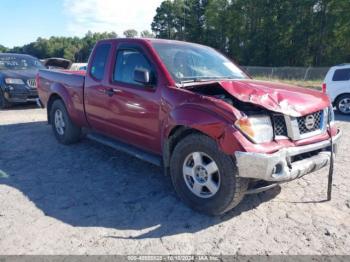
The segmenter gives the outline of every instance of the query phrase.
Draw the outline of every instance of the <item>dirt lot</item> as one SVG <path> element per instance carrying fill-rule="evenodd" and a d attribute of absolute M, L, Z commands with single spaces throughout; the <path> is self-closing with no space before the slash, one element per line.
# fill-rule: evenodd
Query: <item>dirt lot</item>
<path fill-rule="evenodd" d="M 19 107 L 0 112 L 0 189 L 0 254 L 202 254 L 350 254 L 350 161 L 349 157 L 350 143 L 350 118 L 338 116 L 338 125 L 345 131 L 336 163 L 332 202 L 319 203 L 326 197 L 327 170 L 323 170 L 264 193 L 247 197 L 234 211 L 220 218 L 212 218 L 193 212 L 178 200 L 172 188 L 169 178 L 163 176 L 161 169 L 87 140 L 70 147 L 60 145 L 55 141 L 50 127 L 46 123 L 46 111 L 33 107 Z"/>

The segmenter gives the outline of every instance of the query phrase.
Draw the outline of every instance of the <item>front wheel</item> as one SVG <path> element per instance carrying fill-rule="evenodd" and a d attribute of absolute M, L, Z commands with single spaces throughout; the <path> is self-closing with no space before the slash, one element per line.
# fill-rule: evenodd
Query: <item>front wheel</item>
<path fill-rule="evenodd" d="M 66 145 L 75 143 L 79 141 L 81 137 L 81 129 L 72 122 L 69 116 L 65 106 L 62 100 L 57 100 L 53 102 L 50 116 L 52 124 L 52 128 L 56 138 L 61 143 Z"/>
<path fill-rule="evenodd" d="M 339 97 L 336 102 L 336 107 L 339 112 L 346 115 L 350 115 L 350 94 L 344 94 Z"/>
<path fill-rule="evenodd" d="M 192 208 L 201 212 L 211 215 L 220 215 L 230 210 L 240 203 L 248 186 L 248 180 L 237 176 L 237 170 L 233 159 L 219 150 L 216 142 L 207 136 L 199 134 L 194 134 L 186 137 L 176 145 L 171 160 L 170 171 L 173 184 L 176 192 L 183 201 Z"/>
<path fill-rule="evenodd" d="M 3 92 L 0 90 L 0 109 L 4 109 L 9 107 L 10 105 L 10 104 L 6 99 Z"/>

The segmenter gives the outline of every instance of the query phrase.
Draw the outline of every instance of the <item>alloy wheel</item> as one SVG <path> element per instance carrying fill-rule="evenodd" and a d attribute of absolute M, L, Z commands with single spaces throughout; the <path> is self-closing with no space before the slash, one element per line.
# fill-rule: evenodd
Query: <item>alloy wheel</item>
<path fill-rule="evenodd" d="M 215 161 L 211 157 L 206 154 L 202 152 L 193 152 L 186 157 L 183 166 L 183 177 L 188 188 L 192 193 L 201 198 L 208 198 L 214 196 L 218 191 L 220 187 L 220 172 L 218 167 Z"/>
<path fill-rule="evenodd" d="M 65 129 L 65 125 L 66 127 L 64 120 L 62 112 L 60 109 L 58 109 L 55 111 L 54 120 L 56 130 L 59 135 L 64 135 Z"/>
<path fill-rule="evenodd" d="M 339 109 L 342 113 L 346 114 L 350 114 L 350 98 L 346 98 L 348 97 L 341 99 L 339 102 Z"/>

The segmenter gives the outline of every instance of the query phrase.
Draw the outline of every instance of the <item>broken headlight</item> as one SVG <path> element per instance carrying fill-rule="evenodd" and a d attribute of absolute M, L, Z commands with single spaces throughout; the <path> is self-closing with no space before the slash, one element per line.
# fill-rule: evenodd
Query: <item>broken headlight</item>
<path fill-rule="evenodd" d="M 261 115 L 253 115 L 251 116 L 245 116 L 239 119 L 235 122 L 235 126 L 244 134 L 249 138 L 255 143 L 260 143 L 271 142 L 273 139 L 273 128 L 270 117 L 269 116 Z"/>

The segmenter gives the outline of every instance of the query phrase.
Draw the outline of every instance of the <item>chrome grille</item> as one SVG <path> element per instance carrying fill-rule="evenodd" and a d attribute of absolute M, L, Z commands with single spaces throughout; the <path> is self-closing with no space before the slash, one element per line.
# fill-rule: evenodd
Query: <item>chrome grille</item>
<path fill-rule="evenodd" d="M 300 134 L 306 134 L 311 132 L 316 131 L 322 128 L 323 112 L 324 111 L 318 111 L 318 112 L 301 117 L 298 117 L 297 120 Z"/>
<path fill-rule="evenodd" d="M 292 140 L 297 140 L 306 138 L 326 132 L 326 123 L 327 119 L 325 119 L 327 115 L 328 109 L 325 109 L 320 111 L 307 115 L 301 117 L 297 117 L 287 116 L 280 114 L 274 114 L 272 117 L 274 132 L 275 137 L 281 136 L 288 137 Z"/>
<path fill-rule="evenodd" d="M 285 119 L 283 115 L 274 115 L 273 118 L 274 132 L 275 136 L 288 136 L 286 124 Z"/>
<path fill-rule="evenodd" d="M 27 81 L 27 85 L 31 88 L 36 88 L 36 80 L 34 79 L 30 79 L 28 80 Z"/>

